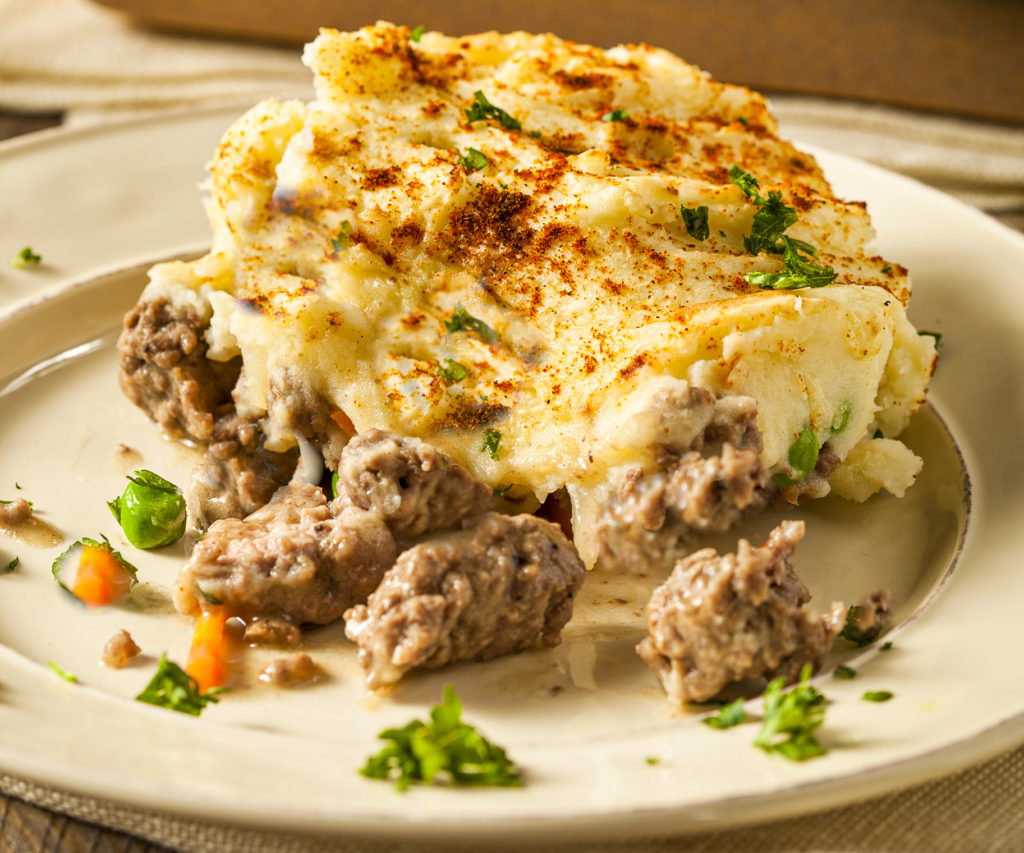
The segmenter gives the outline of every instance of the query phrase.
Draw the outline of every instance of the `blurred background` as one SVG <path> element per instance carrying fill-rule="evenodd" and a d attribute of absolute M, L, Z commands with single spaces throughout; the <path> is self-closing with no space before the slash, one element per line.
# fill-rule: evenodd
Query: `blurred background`
<path fill-rule="evenodd" d="M 430 4 L 387 0 L 0 0 L 0 138 L 51 125 L 104 121 L 158 110 L 251 100 L 266 96 L 309 96 L 309 77 L 296 49 L 325 25 L 349 30 L 381 19 L 458 34 L 490 29 L 543 31 L 602 46 L 641 41 L 671 50 L 726 82 L 741 83 L 770 94 L 785 136 L 848 153 L 930 183 L 1019 227 L 1024 226 L 1024 3 L 1019 0 L 719 0 L 639 0 L 630 4 L 609 0 L 435 0 Z"/>

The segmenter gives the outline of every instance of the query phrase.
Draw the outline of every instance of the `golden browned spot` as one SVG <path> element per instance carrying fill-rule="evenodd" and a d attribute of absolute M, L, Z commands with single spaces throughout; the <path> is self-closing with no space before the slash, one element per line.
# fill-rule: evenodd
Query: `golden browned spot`
<path fill-rule="evenodd" d="M 619 371 L 619 375 L 624 379 L 630 378 L 642 367 L 647 363 L 647 358 L 645 354 L 638 354 L 631 359 L 627 366 Z"/>
<path fill-rule="evenodd" d="M 584 73 L 571 73 L 564 70 L 558 70 L 552 75 L 552 79 L 562 87 L 574 90 L 579 90 L 593 88 L 606 88 L 612 85 L 613 80 L 609 75 L 596 72 Z"/>
<path fill-rule="evenodd" d="M 400 166 L 391 166 L 383 168 L 368 169 L 365 174 L 362 184 L 364 189 L 372 190 L 389 187 L 396 184 L 402 171 Z"/>

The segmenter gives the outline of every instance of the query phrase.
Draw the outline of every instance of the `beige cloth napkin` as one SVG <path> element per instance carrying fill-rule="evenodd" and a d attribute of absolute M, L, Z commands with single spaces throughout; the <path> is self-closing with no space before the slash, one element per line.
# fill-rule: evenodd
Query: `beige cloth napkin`
<path fill-rule="evenodd" d="M 0 0 L 0 108 L 28 111 L 64 111 L 69 123 L 95 122 L 162 109 L 235 102 L 242 98 L 310 96 L 309 76 L 294 50 L 165 35 L 133 29 L 123 17 L 81 0 Z M 1024 850 L 1024 748 L 941 780 L 856 805 L 774 823 L 690 837 L 572 846 L 579 853 L 666 853 L 670 851 L 969 851 Z M 1024 208 L 1024 133 L 1020 129 L 904 112 L 887 108 L 781 96 L 773 101 L 786 135 L 856 156 L 910 175 L 994 212 Z M 282 851 L 366 853 L 388 850 L 413 851 L 411 846 L 299 837 L 161 815 L 52 789 L 0 773 L 0 790 L 27 801 L 187 851 Z"/>

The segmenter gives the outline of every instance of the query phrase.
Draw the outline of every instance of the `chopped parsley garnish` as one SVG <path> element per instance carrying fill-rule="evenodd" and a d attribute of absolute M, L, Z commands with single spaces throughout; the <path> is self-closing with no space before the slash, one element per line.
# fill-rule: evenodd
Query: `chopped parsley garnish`
<path fill-rule="evenodd" d="M 481 450 L 488 453 L 492 460 L 498 459 L 498 451 L 502 436 L 498 430 L 492 428 L 488 428 L 484 430 Z"/>
<path fill-rule="evenodd" d="M 680 207 L 680 211 L 684 224 L 689 235 L 695 239 L 700 241 L 707 240 L 710 234 L 708 219 L 709 208 L 705 205 L 701 205 L 695 208 Z"/>
<path fill-rule="evenodd" d="M 498 339 L 497 332 L 481 320 L 471 315 L 461 306 L 457 306 L 450 318 L 444 320 L 445 330 L 450 333 L 465 331 L 475 332 L 481 339 L 488 343 L 495 343 Z"/>
<path fill-rule="evenodd" d="M 12 572 L 17 568 L 20 563 L 20 558 L 16 556 L 7 564 L 6 572 Z"/>
<path fill-rule="evenodd" d="M 813 471 L 818 462 L 819 452 L 818 440 L 815 434 L 809 427 L 805 427 L 799 436 L 790 447 L 788 453 L 788 461 L 791 473 L 778 472 L 773 477 L 774 482 L 783 488 L 797 484 Z"/>
<path fill-rule="evenodd" d="M 778 244 L 785 231 L 798 220 L 796 209 L 783 203 L 780 191 L 771 191 L 766 202 L 755 192 L 754 202 L 760 206 L 752 221 L 750 234 L 743 237 L 744 247 L 752 254 L 756 255 L 763 251 L 779 252 Z"/>
<path fill-rule="evenodd" d="M 890 275 L 893 271 L 893 267 L 887 263 L 881 267 L 881 272 L 886 275 Z"/>
<path fill-rule="evenodd" d="M 838 636 L 851 642 L 860 647 L 868 645 L 878 638 L 882 629 L 882 625 L 877 623 L 865 629 L 859 627 L 862 610 L 861 605 L 851 605 L 848 610 L 844 626 Z"/>
<path fill-rule="evenodd" d="M 644 760 L 648 766 L 656 766 L 660 764 L 660 759 L 655 756 L 649 756 Z"/>
<path fill-rule="evenodd" d="M 607 122 L 624 122 L 628 117 L 628 111 L 624 109 L 615 109 L 610 111 L 609 111 L 602 115 L 602 121 Z"/>
<path fill-rule="evenodd" d="M 466 367 L 452 358 L 447 358 L 445 365 L 440 367 L 438 373 L 446 384 L 458 383 L 464 381 L 468 376 L 468 371 Z"/>
<path fill-rule="evenodd" d="M 878 691 L 868 691 L 863 694 L 862 700 L 879 703 L 888 701 L 893 698 L 894 694 L 890 691 L 886 690 L 882 690 Z"/>
<path fill-rule="evenodd" d="M 885 436 L 881 429 L 876 429 L 872 437 L 874 439 L 880 439 L 885 438 Z"/>
<path fill-rule="evenodd" d="M 817 250 L 806 242 L 785 236 L 784 232 L 799 220 L 796 209 L 785 204 L 780 191 L 769 191 L 767 200 L 760 195 L 757 178 L 735 165 L 730 169 L 729 180 L 740 188 L 744 195 L 760 208 L 754 216 L 750 234 L 743 237 L 745 248 L 752 254 L 756 255 L 763 251 L 782 255 L 784 269 L 777 273 L 752 272 L 743 276 L 748 282 L 764 289 L 791 289 L 826 286 L 837 278 L 835 271 L 810 259 L 818 256 Z"/>
<path fill-rule="evenodd" d="M 753 175 L 735 165 L 730 168 L 729 177 L 729 182 L 737 185 L 748 199 L 760 201 L 760 194 L 758 193 L 759 183 Z"/>
<path fill-rule="evenodd" d="M 340 494 L 339 487 L 339 475 L 337 471 L 333 471 L 331 475 L 331 487 L 332 499 L 338 498 Z"/>
<path fill-rule="evenodd" d="M 42 256 L 36 253 L 27 245 L 14 255 L 10 263 L 12 267 L 22 269 L 30 266 L 39 264 L 42 260 Z"/>
<path fill-rule="evenodd" d="M 824 755 L 826 751 L 816 739 L 815 733 L 824 720 L 825 708 L 825 696 L 809 683 L 812 668 L 810 664 L 804 664 L 798 684 L 788 692 L 783 691 L 785 680 L 782 676 L 771 681 L 764 694 L 764 712 L 762 729 L 753 744 L 770 753 L 777 753 L 793 761 L 800 761 Z"/>
<path fill-rule="evenodd" d="M 348 248 L 353 229 L 348 220 L 344 220 L 341 224 L 336 236 L 332 238 L 332 246 L 335 253 Z"/>
<path fill-rule="evenodd" d="M 880 647 L 880 651 L 885 652 L 891 651 L 893 648 L 893 641 L 887 641 Z"/>
<path fill-rule="evenodd" d="M 745 722 L 747 717 L 743 699 L 739 698 L 721 708 L 717 714 L 706 716 L 700 721 L 710 727 L 717 729 L 724 729 L 733 727 Z"/>
<path fill-rule="evenodd" d="M 142 469 L 127 477 L 129 484 L 121 495 L 106 503 L 131 544 L 143 550 L 166 546 L 178 541 L 184 533 L 186 525 L 186 507 L 185 500 L 179 487 L 151 471 Z"/>
<path fill-rule="evenodd" d="M 49 668 L 61 678 L 71 683 L 77 683 L 78 681 L 77 677 L 69 671 L 63 668 L 53 660 L 52 660 L 47 663 Z"/>
<path fill-rule="evenodd" d="M 807 252 L 816 258 L 817 252 L 809 244 L 786 236 L 781 236 L 782 258 L 786 268 L 777 273 L 752 272 L 743 276 L 748 282 L 764 289 L 778 290 L 822 287 L 831 284 L 837 276 L 834 269 L 807 259 L 801 252 Z"/>
<path fill-rule="evenodd" d="M 135 698 L 139 701 L 198 717 L 207 704 L 220 701 L 214 693 L 222 692 L 218 687 L 204 693 L 200 692 L 197 682 L 180 667 L 171 661 L 163 654 L 160 659 L 157 670 L 150 682 Z"/>
<path fill-rule="evenodd" d="M 486 155 L 474 148 L 470 147 L 467 154 L 459 160 L 460 164 L 465 168 L 467 172 L 478 171 L 484 169 L 490 162 Z"/>
<path fill-rule="evenodd" d="M 393 781 L 398 791 L 404 791 L 412 784 L 438 781 L 452 785 L 517 787 L 522 785 L 521 775 L 502 748 L 489 741 L 461 719 L 462 705 L 451 685 L 445 688 L 442 702 L 430 709 L 430 722 L 414 720 L 402 728 L 385 729 L 377 737 L 390 742 L 369 759 L 359 772 L 369 778 Z"/>
<path fill-rule="evenodd" d="M 855 678 L 857 674 L 856 670 L 849 666 L 840 664 L 836 668 L 834 672 L 835 677 L 848 680 Z"/>
<path fill-rule="evenodd" d="M 736 120 L 745 126 L 749 126 L 749 123 L 748 119 L 744 116 L 738 116 Z"/>
<path fill-rule="evenodd" d="M 409 38 L 410 42 L 419 43 L 423 34 L 425 29 L 423 25 L 417 25 L 411 32 Z"/>
<path fill-rule="evenodd" d="M 497 497 L 501 497 L 505 495 L 513 488 L 513 483 L 508 484 L 503 486 L 495 487 L 492 492 L 493 495 Z"/>
<path fill-rule="evenodd" d="M 511 116 L 507 112 L 491 103 L 480 89 L 474 93 L 474 102 L 470 108 L 464 110 L 468 123 L 484 120 L 497 120 L 502 127 L 515 130 L 521 130 L 522 126 L 519 120 Z"/>

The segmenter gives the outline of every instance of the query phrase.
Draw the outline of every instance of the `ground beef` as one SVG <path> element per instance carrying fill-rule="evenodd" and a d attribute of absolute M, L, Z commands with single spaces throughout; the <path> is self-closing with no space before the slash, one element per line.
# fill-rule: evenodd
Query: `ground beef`
<path fill-rule="evenodd" d="M 0 503 L 0 524 L 10 527 L 15 527 L 26 524 L 33 516 L 33 511 L 31 505 L 26 499 L 19 498 L 7 503 Z"/>
<path fill-rule="evenodd" d="M 297 687 L 318 680 L 321 675 L 321 671 L 308 654 L 300 653 L 284 658 L 280 658 L 272 662 L 262 670 L 258 676 L 260 680 L 279 687 Z"/>
<path fill-rule="evenodd" d="M 122 668 L 140 654 L 141 650 L 127 630 L 121 629 L 108 640 L 104 647 L 101 660 L 104 665 L 113 668 Z"/>
<path fill-rule="evenodd" d="M 268 408 L 275 423 L 288 427 L 308 439 L 320 452 L 327 467 L 334 471 L 338 468 L 342 451 L 351 437 L 331 416 L 337 409 L 321 394 L 308 387 L 296 371 L 285 370 L 270 375 Z"/>
<path fill-rule="evenodd" d="M 212 436 L 214 423 L 219 415 L 233 410 L 231 393 L 240 373 L 241 359 L 218 363 L 206 358 L 207 346 L 203 338 L 206 323 L 193 313 L 173 306 L 167 299 L 141 300 L 125 317 L 123 330 L 118 342 L 121 388 L 129 399 L 146 412 L 169 434 L 206 443 Z"/>
<path fill-rule="evenodd" d="M 654 591 L 648 606 L 649 635 L 636 649 L 661 680 L 670 698 L 677 703 L 707 700 L 733 681 L 781 676 L 793 682 L 807 661 L 818 667 L 844 623 L 845 607 L 835 602 L 825 617 L 802 608 L 811 596 L 791 565 L 794 549 L 805 533 L 803 522 L 786 521 L 773 530 L 766 545 L 755 548 L 746 540 L 740 540 L 737 553 L 720 556 L 712 549 L 701 550 L 678 562 L 668 580 Z"/>
<path fill-rule="evenodd" d="M 302 638 L 299 626 L 287 619 L 279 616 L 256 616 L 249 619 L 243 631 L 243 641 L 252 645 L 296 646 L 301 643 Z"/>
<path fill-rule="evenodd" d="M 606 568 L 631 571 L 642 571 L 668 565 L 686 553 L 695 532 L 722 532 L 741 518 L 757 512 L 765 506 L 772 487 L 755 449 L 738 450 L 730 444 L 725 444 L 720 455 L 705 457 L 695 450 L 678 457 L 672 469 L 644 474 L 639 467 L 634 469 L 598 518 L 596 530 L 599 546 L 598 563 Z"/>
<path fill-rule="evenodd" d="M 561 629 L 571 617 L 574 597 L 586 574 L 581 560 L 556 526 L 530 515 L 506 516 L 490 512 L 466 523 L 462 530 L 418 545 L 404 552 L 366 603 L 346 612 L 346 635 L 359 645 L 359 661 L 365 670 L 367 686 L 373 689 L 395 683 L 412 667 L 435 668 L 456 661 L 489 659 L 524 649 L 540 638 L 548 647 L 559 643 Z"/>
<path fill-rule="evenodd" d="M 342 452 L 338 470 L 340 487 L 354 505 L 377 514 L 384 519 L 397 538 L 410 538 L 435 530 L 452 527 L 465 519 L 488 510 L 492 502 L 492 491 L 442 452 L 416 438 L 400 436 L 380 429 L 371 429 L 353 438 Z"/>
<path fill-rule="evenodd" d="M 206 531 L 214 521 L 229 518 L 243 518 L 268 503 L 276 491 L 290 480 L 298 464 L 298 454 L 295 450 L 284 453 L 273 453 L 258 445 L 241 450 L 235 455 L 222 458 L 211 452 L 206 463 L 197 465 L 192 472 L 186 495 L 190 531 L 193 537 Z"/>
<path fill-rule="evenodd" d="M 213 523 L 178 576 L 174 601 L 180 612 L 195 613 L 206 602 L 223 604 L 230 612 L 242 616 L 260 615 L 280 617 L 297 624 L 308 623 L 323 624 L 333 621 L 354 604 L 365 601 L 399 552 L 386 525 L 372 514 L 351 506 L 340 508 L 336 517 L 318 486 L 292 484 L 280 491 L 270 503 L 243 519 L 223 519 Z"/>

